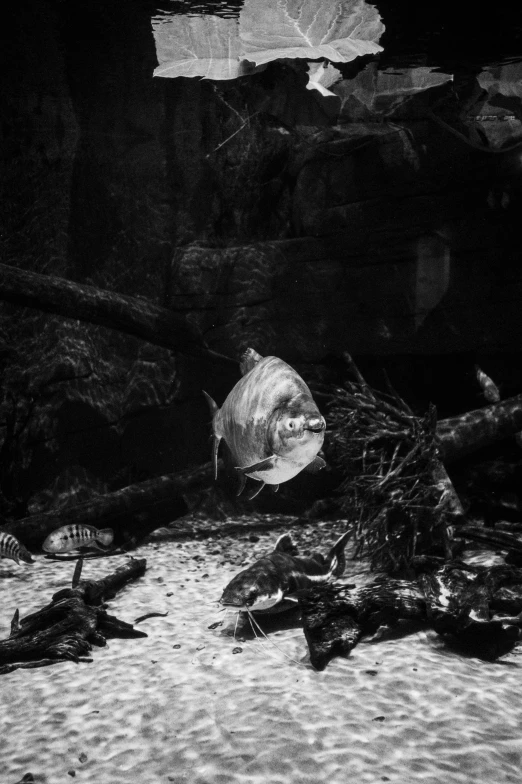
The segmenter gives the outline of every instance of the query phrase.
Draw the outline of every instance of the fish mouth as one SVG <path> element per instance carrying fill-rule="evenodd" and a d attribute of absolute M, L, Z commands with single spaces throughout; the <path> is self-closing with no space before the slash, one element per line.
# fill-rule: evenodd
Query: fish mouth
<path fill-rule="evenodd" d="M 239 602 L 227 601 L 222 598 L 221 597 L 218 601 L 218 605 L 219 604 L 225 608 L 231 608 L 240 609 L 247 606 L 244 602 Z"/>
<path fill-rule="evenodd" d="M 304 427 L 304 430 L 315 433 L 319 433 L 323 432 L 326 428 L 326 423 L 323 417 L 320 418 L 310 419 Z"/>
<path fill-rule="evenodd" d="M 250 610 L 250 606 L 246 604 L 242 603 L 243 604 L 236 604 L 219 602 L 224 609 L 229 609 L 239 611 L 246 611 Z"/>

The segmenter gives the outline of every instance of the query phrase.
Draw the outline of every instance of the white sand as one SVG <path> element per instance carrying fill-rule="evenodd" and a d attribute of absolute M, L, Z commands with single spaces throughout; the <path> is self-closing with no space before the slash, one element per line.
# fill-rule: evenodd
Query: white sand
<path fill-rule="evenodd" d="M 0 678 L 0 784 L 14 784 L 31 771 L 38 783 L 55 784 L 72 780 L 92 784 L 182 784 L 260 784 L 281 782 L 287 784 L 374 784 L 379 781 L 466 784 L 521 782 L 522 735 L 519 716 L 522 699 L 521 661 L 517 651 L 494 664 L 461 657 L 446 650 L 433 632 L 421 632 L 402 639 L 358 644 L 349 660 L 335 659 L 321 674 L 310 668 L 303 632 L 298 628 L 279 630 L 271 637 L 298 665 L 272 649 L 254 641 L 240 643 L 209 625 L 223 617 L 214 604 L 226 582 L 240 569 L 239 563 L 223 564 L 221 541 L 150 544 L 135 554 L 148 560 L 146 576 L 128 586 L 110 603 L 109 612 L 129 622 L 150 611 L 169 611 L 169 616 L 148 619 L 137 626 L 148 633 L 148 639 L 111 640 L 106 648 L 93 648 L 93 664 L 62 663 L 37 670 L 20 670 Z M 18 607 L 22 616 L 43 606 L 57 589 L 68 586 L 75 562 L 60 564 L 40 558 L 33 566 L 0 563 L 0 639 L 7 637 L 14 608 Z M 255 546 L 243 536 L 231 551 L 259 557 L 280 533 L 263 534 Z M 124 561 L 124 556 L 85 562 L 83 577 L 101 577 Z M 325 552 L 337 534 L 326 533 Z M 350 580 L 351 563 L 344 578 Z"/>

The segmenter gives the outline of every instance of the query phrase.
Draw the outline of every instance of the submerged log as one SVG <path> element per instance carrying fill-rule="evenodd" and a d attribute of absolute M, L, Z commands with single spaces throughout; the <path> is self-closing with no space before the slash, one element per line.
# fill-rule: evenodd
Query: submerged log
<path fill-rule="evenodd" d="M 440 455 L 444 463 L 448 464 L 492 443 L 515 434 L 522 430 L 522 394 L 500 402 L 437 422 L 436 432 Z"/>
<path fill-rule="evenodd" d="M 323 669 L 334 656 L 347 656 L 361 638 L 375 633 L 379 626 L 396 627 L 407 621 L 428 624 L 449 644 L 485 660 L 493 660 L 509 652 L 521 637 L 522 619 L 517 615 L 522 612 L 522 570 L 508 565 L 488 567 L 472 567 L 458 561 L 441 566 L 441 558 L 417 558 L 418 580 L 397 580 L 380 577 L 365 587 L 352 591 L 347 586 L 335 585 L 316 586 L 305 596 L 300 599 L 305 637 L 309 647 L 311 663 L 317 669 Z"/>
<path fill-rule="evenodd" d="M 325 585 L 315 587 L 305 596 L 300 599 L 304 632 L 309 648 L 311 664 L 316 669 L 323 670 L 329 661 L 336 656 L 347 656 L 363 636 L 374 633 L 382 625 L 394 624 L 401 620 L 422 621 L 426 618 L 424 599 L 417 585 L 408 581 L 378 578 L 368 586 L 351 591 L 347 586 Z"/>
<path fill-rule="evenodd" d="M 238 365 L 233 360 L 209 349 L 198 331 L 181 315 L 147 300 L 126 295 L 71 281 L 60 277 L 41 274 L 0 263 L 0 299 L 16 305 L 34 308 L 66 317 L 111 328 L 175 351 Z"/>
<path fill-rule="evenodd" d="M 491 606 L 494 596 L 493 589 L 498 581 L 487 579 L 487 573 L 472 570 L 464 564 L 456 562 L 448 565 L 434 573 L 421 575 L 418 580 L 426 599 L 427 619 L 434 630 L 457 646 L 483 659 L 492 661 L 509 652 L 520 637 L 519 629 L 510 620 L 506 621 L 501 618 L 494 618 Z"/>
<path fill-rule="evenodd" d="M 519 537 L 504 531 L 478 526 L 465 525 L 455 529 L 454 533 L 455 537 L 478 542 L 500 550 L 515 551 L 522 554 L 522 542 Z"/>
<path fill-rule="evenodd" d="M 108 637 L 147 637 L 145 633 L 134 629 L 133 625 L 108 614 L 102 605 L 105 599 L 110 598 L 126 583 L 144 574 L 146 567 L 146 559 L 132 560 L 100 580 L 80 581 L 81 565 L 76 567 L 73 579 L 73 587 L 60 590 L 53 596 L 50 604 L 20 620 L 16 610 L 11 627 L 11 636 L 6 640 L 0 641 L 0 674 L 6 674 L 16 669 L 45 666 L 61 661 L 93 661 L 86 657 L 93 645 L 104 646 Z"/>
<path fill-rule="evenodd" d="M 156 528 L 176 517 L 176 503 L 182 493 L 210 486 L 213 481 L 213 468 L 210 462 L 199 467 L 145 481 L 93 499 L 84 503 L 59 510 L 53 510 L 10 522 L 0 527 L 0 531 L 12 534 L 27 547 L 39 548 L 49 533 L 62 526 L 74 523 L 92 525 L 98 528 L 110 527 L 115 530 L 115 543 L 142 538 Z"/>

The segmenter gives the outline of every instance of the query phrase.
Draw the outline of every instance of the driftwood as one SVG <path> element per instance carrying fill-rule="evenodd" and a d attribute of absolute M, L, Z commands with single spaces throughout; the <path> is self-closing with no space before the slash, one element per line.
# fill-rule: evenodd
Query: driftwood
<path fill-rule="evenodd" d="M 0 263 L 0 299 L 16 305 L 34 308 L 66 317 L 111 328 L 175 351 L 237 365 L 238 363 L 209 349 L 198 331 L 182 316 L 170 310 L 143 299 L 121 294 L 74 282 L 60 277 L 33 272 Z"/>
<path fill-rule="evenodd" d="M 372 567 L 395 571 L 402 569 L 420 552 L 435 544 L 451 559 L 451 552 L 448 530 L 454 519 L 462 514 L 462 507 L 439 456 L 435 435 L 436 411 L 432 406 L 423 417 L 416 416 L 405 402 L 391 388 L 389 393 L 381 393 L 367 384 L 349 354 L 343 356 L 356 380 L 336 389 L 328 413 L 331 436 L 328 445 L 328 456 L 339 469 L 343 479 L 339 488 L 339 507 L 345 516 L 354 519 L 355 556 L 368 555 Z"/>
<path fill-rule="evenodd" d="M 414 562 L 419 574 L 416 580 L 397 580 L 380 577 L 365 587 L 353 590 L 345 586 L 333 585 L 317 586 L 300 599 L 305 637 L 309 647 L 311 662 L 316 669 L 323 669 L 332 658 L 339 655 L 346 657 L 362 637 L 374 634 L 380 626 L 395 627 L 405 622 L 429 625 L 449 643 L 486 660 L 493 660 L 510 651 L 519 639 L 522 620 L 518 615 L 522 613 L 522 569 L 506 565 L 487 567 L 472 567 L 458 561 L 443 565 L 441 559 L 420 557 Z"/>
<path fill-rule="evenodd" d="M 397 572 L 408 566 L 417 555 L 428 552 L 444 554 L 448 561 L 456 556 L 457 550 L 452 541 L 453 534 L 464 521 L 464 510 L 446 470 L 445 465 L 499 439 L 518 434 L 522 429 L 522 395 L 437 423 L 435 407 L 431 406 L 423 417 L 418 417 L 390 386 L 388 394 L 372 389 L 363 377 L 349 354 L 345 352 L 343 357 L 354 379 L 330 393 L 328 456 L 340 471 L 343 480 L 340 485 L 338 506 L 348 518 L 351 513 L 357 555 L 368 555 L 372 567 Z"/>
<path fill-rule="evenodd" d="M 444 463 L 448 464 L 494 442 L 514 435 L 522 430 L 522 394 L 500 402 L 454 417 L 439 421 L 436 428 L 436 433 L 440 455 Z"/>
<path fill-rule="evenodd" d="M 175 474 L 163 476 L 125 487 L 119 490 L 77 505 L 33 515 L 22 519 L 6 523 L 0 530 L 13 535 L 21 541 L 29 548 L 39 548 L 48 534 L 59 527 L 73 523 L 92 525 L 98 528 L 111 527 L 115 530 L 115 544 L 123 544 L 132 546 L 133 542 L 143 538 L 154 529 L 173 520 L 178 514 L 176 506 L 182 493 L 210 486 L 213 482 L 213 468 L 210 462 L 193 469 L 189 469 Z"/>
<path fill-rule="evenodd" d="M 16 611 L 12 621 L 10 638 L 0 641 L 0 674 L 5 674 L 19 668 L 31 668 L 45 666 L 61 661 L 88 662 L 93 660 L 86 657 L 93 645 L 104 646 L 108 637 L 147 637 L 145 633 L 134 629 L 133 625 L 108 614 L 102 605 L 104 601 L 114 596 L 127 582 L 143 575 L 146 568 L 146 560 L 131 559 L 128 563 L 100 580 L 80 581 L 82 560 L 76 565 L 71 588 L 59 590 L 53 597 L 50 604 L 20 620 Z"/>
<path fill-rule="evenodd" d="M 317 586 L 300 599 L 304 632 L 309 648 L 311 665 L 321 671 L 334 656 L 347 656 L 364 635 L 373 634 L 382 625 L 405 619 L 421 621 L 425 619 L 425 607 L 422 595 L 418 587 L 407 581 L 379 578 L 370 585 L 360 589 L 352 590 L 346 586 L 330 585 Z"/>

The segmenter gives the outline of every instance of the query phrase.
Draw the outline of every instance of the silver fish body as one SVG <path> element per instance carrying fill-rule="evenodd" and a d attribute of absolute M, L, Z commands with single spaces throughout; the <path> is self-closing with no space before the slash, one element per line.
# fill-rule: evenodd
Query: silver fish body
<path fill-rule="evenodd" d="M 7 558 L 14 560 L 18 565 L 21 560 L 27 563 L 34 563 L 33 559 L 25 547 L 17 538 L 10 534 L 2 532 L 0 534 L 0 557 Z"/>
<path fill-rule="evenodd" d="M 318 409 L 306 384 L 296 371 L 281 359 L 271 356 L 262 358 L 250 348 L 243 356 L 241 364 L 243 375 L 231 391 L 220 410 L 205 392 L 213 414 L 214 466 L 217 475 L 217 454 L 221 438 L 225 441 L 231 452 L 239 473 L 243 475 L 240 493 L 244 486 L 246 474 L 262 483 L 255 495 L 265 484 L 278 485 L 291 479 L 304 469 L 317 470 L 326 464 L 317 455 L 323 443 L 326 424 Z"/>
<path fill-rule="evenodd" d="M 308 557 L 299 557 L 290 535 L 285 533 L 277 541 L 273 551 L 236 575 L 225 588 L 219 602 L 224 606 L 232 609 L 256 612 L 279 612 L 295 605 L 300 593 L 317 584 L 328 582 L 343 574 L 345 567 L 344 548 L 351 532 L 346 532 L 335 543 L 326 557 L 319 553 Z"/>
<path fill-rule="evenodd" d="M 80 524 L 70 524 L 59 528 L 50 533 L 42 544 L 42 548 L 47 552 L 52 553 L 62 553 L 77 549 L 81 547 L 89 546 L 93 546 L 103 549 L 99 547 L 99 543 L 106 547 L 112 543 L 114 536 L 112 529 L 98 529 L 92 526 Z"/>

